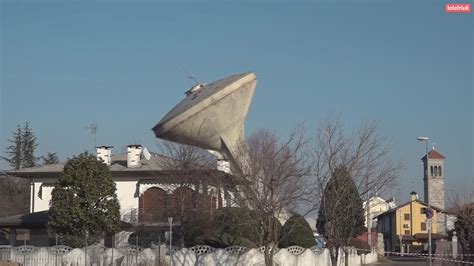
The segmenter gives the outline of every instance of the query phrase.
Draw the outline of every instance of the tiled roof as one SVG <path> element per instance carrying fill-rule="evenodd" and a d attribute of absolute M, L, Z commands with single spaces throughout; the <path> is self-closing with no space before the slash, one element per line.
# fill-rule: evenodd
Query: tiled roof
<path fill-rule="evenodd" d="M 434 150 L 429 151 L 428 153 L 429 159 L 445 159 L 445 157 L 437 151 L 433 149 Z M 426 159 L 426 155 L 422 157 L 421 160 L 425 160 Z"/>
<path fill-rule="evenodd" d="M 22 228 L 26 229 L 31 228 L 43 228 L 47 226 L 48 222 L 49 212 L 47 211 L 41 211 L 39 212 L 29 213 L 12 216 L 0 218 L 0 228 Z M 130 224 L 123 221 L 121 221 L 121 228 L 127 228 L 131 226 Z"/>
<path fill-rule="evenodd" d="M 396 211 L 397 210 L 411 203 L 413 201 L 408 201 L 398 206 L 380 214 L 379 217 L 385 215 L 389 214 Z M 437 211 L 438 212 L 444 212 L 446 211 L 436 206 L 431 205 L 431 208 Z M 415 201 L 425 206 L 428 206 L 428 204 L 418 199 L 415 200 Z"/>
<path fill-rule="evenodd" d="M 200 180 L 206 180 L 210 182 L 219 181 L 225 181 L 225 183 L 231 183 L 237 181 L 234 176 L 215 169 L 198 168 L 186 170 L 172 169 L 164 169 L 163 166 L 171 165 L 168 160 L 174 160 L 168 157 L 154 153 L 151 153 L 151 160 L 141 159 L 141 165 L 136 167 L 127 167 L 127 153 L 122 153 L 120 154 L 112 155 L 111 165 L 109 167 L 113 178 L 118 177 L 129 177 L 133 176 L 138 177 L 141 179 L 154 178 L 154 181 L 160 180 L 160 182 L 171 183 L 178 177 L 182 179 L 190 178 L 194 180 L 198 175 Z M 57 164 L 40 166 L 7 172 L 8 175 L 23 178 L 56 178 L 60 176 L 63 171 L 64 163 Z"/>
<path fill-rule="evenodd" d="M 150 160 L 142 159 L 141 161 L 141 165 L 137 167 L 129 168 L 127 166 L 127 153 L 122 153 L 120 154 L 112 155 L 111 165 L 109 167 L 112 172 L 142 171 L 155 171 L 164 170 L 160 167 L 162 160 L 171 160 L 170 158 L 154 153 L 152 153 Z M 17 174 L 23 174 L 30 173 L 28 174 L 41 173 L 59 173 L 63 171 L 64 163 L 60 163 L 56 164 L 37 166 L 29 168 L 25 168 L 9 172 L 7 173 L 14 176 Z"/>
<path fill-rule="evenodd" d="M 48 219 L 48 212 L 46 211 L 43 211 L 39 212 L 25 214 L 22 214 L 8 217 L 0 218 L 0 227 L 20 227 L 27 228 L 42 227 L 47 225 Z"/>
<path fill-rule="evenodd" d="M 45 165 L 37 166 L 29 168 L 25 168 L 8 172 L 8 174 L 13 175 L 16 173 L 49 173 L 60 172 L 63 170 L 64 164 L 62 163 L 56 163 L 58 164 Z"/>

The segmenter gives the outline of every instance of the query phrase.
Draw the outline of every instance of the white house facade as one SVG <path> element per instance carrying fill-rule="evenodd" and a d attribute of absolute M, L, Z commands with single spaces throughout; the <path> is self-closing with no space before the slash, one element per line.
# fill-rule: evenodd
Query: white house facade
<path fill-rule="evenodd" d="M 138 221 L 140 213 L 153 212 L 153 217 L 167 215 L 166 211 L 173 207 L 173 203 L 176 199 L 176 194 L 191 193 L 200 195 L 196 199 L 195 208 L 210 211 L 214 209 L 231 205 L 233 194 L 229 189 L 228 183 L 232 176 L 222 171 L 217 170 L 193 170 L 192 175 L 185 171 L 175 170 L 163 170 L 161 161 L 171 159 L 157 154 L 149 154 L 148 159 L 142 158 L 142 147 L 138 145 L 129 145 L 126 153 L 112 155 L 112 147 L 108 146 L 97 147 L 97 157 L 109 166 L 112 178 L 116 185 L 116 193 L 119 201 L 122 221 L 134 223 Z M 63 172 L 64 163 L 55 164 L 23 169 L 9 172 L 10 175 L 30 179 L 30 213 L 48 210 L 54 184 Z"/>

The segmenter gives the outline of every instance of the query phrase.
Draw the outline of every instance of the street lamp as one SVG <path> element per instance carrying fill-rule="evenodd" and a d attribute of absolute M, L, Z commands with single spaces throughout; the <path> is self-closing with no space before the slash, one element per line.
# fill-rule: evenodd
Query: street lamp
<path fill-rule="evenodd" d="M 429 137 L 424 136 L 421 136 L 417 137 L 418 142 L 419 141 L 423 141 L 425 142 L 426 152 L 426 167 L 425 171 L 426 177 L 427 191 L 425 192 L 429 193 L 429 185 L 430 183 L 428 179 L 429 177 L 429 162 L 428 147 L 428 143 Z M 432 240 L 432 222 L 430 217 L 428 220 L 427 218 L 428 228 L 428 244 L 429 256 L 428 261 L 430 266 L 432 265 L 431 260 L 432 252 L 431 248 Z M 427 201 L 428 209 L 431 209 L 430 203 L 429 194 L 426 197 Z"/>
<path fill-rule="evenodd" d="M 170 229 L 170 233 L 169 237 L 170 241 L 169 248 L 170 257 L 171 265 L 173 266 L 174 264 L 173 258 L 172 255 L 172 227 L 173 217 L 168 217 L 168 220 Z"/>

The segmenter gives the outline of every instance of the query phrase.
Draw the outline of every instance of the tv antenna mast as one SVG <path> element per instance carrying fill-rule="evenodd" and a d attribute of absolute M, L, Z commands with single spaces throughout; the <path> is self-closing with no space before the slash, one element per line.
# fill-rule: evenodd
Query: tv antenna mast
<path fill-rule="evenodd" d="M 188 80 L 195 82 L 194 83 L 194 85 L 200 84 L 199 83 L 195 77 L 191 75 L 188 75 Z"/>
<path fill-rule="evenodd" d="M 188 69 L 184 69 L 185 74 L 189 82 L 190 81 L 195 83 L 190 85 L 192 86 L 196 86 L 195 85 L 199 84 L 199 83 L 194 75 L 192 74 L 188 71 L 186 70 Z"/>
<path fill-rule="evenodd" d="M 94 148 L 97 146 L 96 143 L 96 136 L 98 128 L 97 122 L 96 124 L 95 122 L 90 124 L 86 126 L 85 125 L 85 129 L 89 131 L 89 133 L 93 135 L 94 145 L 93 149 Z"/>

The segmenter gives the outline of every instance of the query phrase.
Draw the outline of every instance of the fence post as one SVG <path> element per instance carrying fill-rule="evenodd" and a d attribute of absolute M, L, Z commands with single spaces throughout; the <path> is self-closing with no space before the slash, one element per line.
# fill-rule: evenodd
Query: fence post
<path fill-rule="evenodd" d="M 57 266 L 58 257 L 58 253 L 56 249 L 55 256 L 55 266 Z M 58 236 L 59 235 L 55 234 L 55 245 L 57 248 L 58 244 Z"/>
<path fill-rule="evenodd" d="M 87 246 L 88 232 L 86 229 L 85 234 L 85 244 L 84 249 L 85 257 L 85 261 L 84 265 L 87 266 Z"/>
<path fill-rule="evenodd" d="M 25 266 L 26 264 L 26 254 L 25 250 L 26 244 L 26 234 L 23 234 L 24 238 L 24 243 L 23 258 L 23 265 Z"/>
<path fill-rule="evenodd" d="M 112 243 L 111 248 L 112 246 L 111 254 L 112 266 L 114 266 L 114 256 L 115 240 L 115 234 L 112 234 Z"/>
<path fill-rule="evenodd" d="M 136 265 L 138 265 L 138 233 L 136 233 L 136 252 L 135 250 L 136 258 Z"/>
<path fill-rule="evenodd" d="M 158 261 L 157 265 L 160 265 L 161 263 L 161 251 L 160 253 L 161 245 L 161 236 L 159 236 L 158 239 L 157 254 L 156 253 L 157 261 Z"/>
<path fill-rule="evenodd" d="M 452 240 L 452 253 L 453 259 L 456 259 L 458 254 L 458 247 L 457 242 L 458 242 L 455 230 L 453 233 Z"/>

